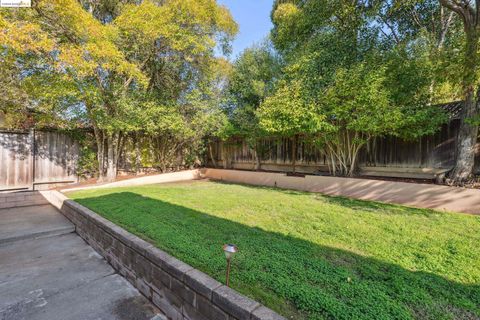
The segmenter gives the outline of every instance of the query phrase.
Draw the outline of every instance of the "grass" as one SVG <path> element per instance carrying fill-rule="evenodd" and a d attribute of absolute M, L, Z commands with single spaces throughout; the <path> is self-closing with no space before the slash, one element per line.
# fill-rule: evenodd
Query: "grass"
<path fill-rule="evenodd" d="M 233 262 L 232 287 L 264 304 L 291 319 L 480 319 L 480 217 L 441 212 L 288 190 L 201 181 L 195 182 L 109 189 L 84 190 L 68 194 L 71 198 L 189 264 L 224 282 L 225 259 L 220 247 L 225 243 L 235 243 L 240 249 Z"/>

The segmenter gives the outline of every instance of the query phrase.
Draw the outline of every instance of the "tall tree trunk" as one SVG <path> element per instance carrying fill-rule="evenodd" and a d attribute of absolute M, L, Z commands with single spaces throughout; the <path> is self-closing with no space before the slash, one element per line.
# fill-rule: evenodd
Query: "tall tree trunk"
<path fill-rule="evenodd" d="M 118 135 L 117 151 L 116 158 L 117 174 L 118 172 L 118 168 L 120 167 L 122 158 L 123 155 L 124 157 L 125 149 L 125 145 L 127 138 L 121 131 Z M 125 158 L 124 161 L 122 164 L 125 165 Z"/>
<path fill-rule="evenodd" d="M 295 134 L 292 139 L 292 166 L 293 174 L 297 173 L 296 172 L 296 167 L 297 149 L 297 137 Z"/>
<path fill-rule="evenodd" d="M 478 86 L 478 79 L 477 74 L 478 70 L 478 44 L 480 32 L 480 0 L 477 0 L 472 3 L 469 1 L 445 0 L 439 0 L 441 5 L 456 13 L 462 19 L 465 33 L 465 52 L 463 64 L 463 75 L 464 105 L 459 132 L 457 136 L 456 149 L 455 166 L 449 176 L 448 183 L 456 185 L 463 185 L 471 177 L 473 173 L 475 153 L 475 147 L 478 136 L 478 125 L 470 122 L 477 117 L 479 112 L 478 101 L 478 92 L 475 98 L 475 86 Z"/>
<path fill-rule="evenodd" d="M 97 151 L 98 173 L 98 177 L 97 181 L 102 183 L 105 179 L 105 138 L 104 133 L 101 129 L 97 128 L 94 124 L 94 131 L 97 147 Z"/>
<path fill-rule="evenodd" d="M 254 169 L 255 171 L 259 171 L 261 166 L 260 158 L 259 156 L 259 152 L 258 141 L 255 142 L 254 151 L 254 156 L 255 160 Z"/>
<path fill-rule="evenodd" d="M 468 119 L 470 119 L 478 113 L 478 102 L 476 101 L 473 92 L 469 92 L 465 101 L 465 105 L 463 111 L 464 115 L 461 120 L 460 128 L 458 133 L 456 147 L 456 153 L 455 157 L 456 159 L 455 166 L 450 176 L 451 178 L 449 182 L 455 185 L 462 185 L 470 178 L 473 173 L 475 157 L 475 152 L 478 135 L 478 125 L 469 124 Z M 480 89 L 477 93 L 477 97 L 480 93 Z"/>
<path fill-rule="evenodd" d="M 465 98 L 460 127 L 457 138 L 456 149 L 456 161 L 455 166 L 450 175 L 449 184 L 462 185 L 470 178 L 473 173 L 475 154 L 475 148 L 478 136 L 478 125 L 469 122 L 478 116 L 478 102 L 480 91 L 479 89 L 475 98 L 476 73 L 478 64 L 477 57 L 479 34 L 475 27 L 470 28 L 466 28 L 466 44 L 463 85 L 465 94 Z"/>
<path fill-rule="evenodd" d="M 119 133 L 113 133 L 107 135 L 107 161 L 106 176 L 105 181 L 110 182 L 115 181 L 117 174 L 117 167 L 118 153 Z"/>
<path fill-rule="evenodd" d="M 141 166 L 141 159 L 140 140 L 140 133 L 138 132 L 136 132 L 134 138 L 135 157 L 135 173 L 137 176 L 140 172 Z"/>
<path fill-rule="evenodd" d="M 209 142 L 208 145 L 208 147 L 210 158 L 212 162 L 214 168 L 217 168 L 217 165 L 216 160 L 213 153 L 213 150 L 211 142 Z"/>

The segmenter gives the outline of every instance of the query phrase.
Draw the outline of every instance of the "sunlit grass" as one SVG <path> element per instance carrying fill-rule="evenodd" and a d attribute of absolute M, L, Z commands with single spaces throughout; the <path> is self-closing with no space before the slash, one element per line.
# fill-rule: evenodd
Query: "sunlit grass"
<path fill-rule="evenodd" d="M 173 255 L 223 282 L 225 263 L 221 247 L 225 243 L 235 243 L 241 250 L 234 260 L 232 283 L 234 288 L 292 319 L 411 319 L 474 319 L 480 317 L 480 217 L 437 212 L 428 210 L 327 196 L 313 193 L 201 181 L 200 182 L 79 191 L 68 195 L 79 202 Z"/>

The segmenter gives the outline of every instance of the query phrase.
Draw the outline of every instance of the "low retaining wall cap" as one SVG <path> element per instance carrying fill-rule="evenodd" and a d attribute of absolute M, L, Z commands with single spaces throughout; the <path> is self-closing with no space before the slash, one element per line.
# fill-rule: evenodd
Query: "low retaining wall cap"
<path fill-rule="evenodd" d="M 212 296 L 212 301 L 221 308 L 240 320 L 250 320 L 250 315 L 256 308 L 260 306 L 258 302 L 251 299 L 240 294 L 234 290 L 226 286 L 221 286 L 213 291 Z"/>

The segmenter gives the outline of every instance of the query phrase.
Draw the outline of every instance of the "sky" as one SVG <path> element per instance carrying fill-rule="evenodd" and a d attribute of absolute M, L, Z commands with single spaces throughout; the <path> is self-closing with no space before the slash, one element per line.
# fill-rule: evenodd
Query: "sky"
<path fill-rule="evenodd" d="M 229 8 L 235 20 L 239 25 L 239 31 L 233 43 L 233 53 L 230 58 L 233 59 L 246 48 L 264 39 L 268 34 L 272 27 L 270 16 L 273 3 L 273 0 L 218 0 L 219 3 Z"/>

